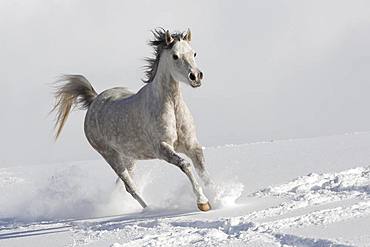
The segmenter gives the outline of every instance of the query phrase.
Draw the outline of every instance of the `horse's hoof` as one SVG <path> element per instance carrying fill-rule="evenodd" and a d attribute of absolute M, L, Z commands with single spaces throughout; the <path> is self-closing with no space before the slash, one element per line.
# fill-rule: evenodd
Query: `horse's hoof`
<path fill-rule="evenodd" d="M 207 211 L 211 209 L 211 207 L 209 203 L 210 202 L 205 202 L 207 203 L 199 203 L 197 204 L 199 209 L 199 210 L 203 211 Z"/>

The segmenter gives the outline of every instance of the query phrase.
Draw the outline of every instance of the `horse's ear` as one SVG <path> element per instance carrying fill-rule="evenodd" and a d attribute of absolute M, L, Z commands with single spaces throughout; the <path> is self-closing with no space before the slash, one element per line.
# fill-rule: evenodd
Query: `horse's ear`
<path fill-rule="evenodd" d="M 167 45 L 171 44 L 174 40 L 169 31 L 168 29 L 165 33 L 165 39 L 166 45 Z"/>
<path fill-rule="evenodd" d="M 191 41 L 191 32 L 189 28 L 188 28 L 187 32 L 184 36 L 183 34 L 183 40 L 185 40 L 189 42 Z"/>

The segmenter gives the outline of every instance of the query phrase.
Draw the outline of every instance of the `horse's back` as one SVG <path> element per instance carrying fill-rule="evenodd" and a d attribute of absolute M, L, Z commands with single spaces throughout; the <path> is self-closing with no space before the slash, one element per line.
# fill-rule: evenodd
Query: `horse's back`
<path fill-rule="evenodd" d="M 111 88 L 104 91 L 97 96 L 96 100 L 113 101 L 128 98 L 134 95 L 135 93 L 132 92 L 127 89 L 128 88 L 122 87 L 113 87 L 115 88 Z"/>
<path fill-rule="evenodd" d="M 116 87 L 114 88 L 108 89 L 104 91 L 97 96 L 89 107 L 87 113 L 87 115 L 101 110 L 101 109 L 106 107 L 116 102 L 121 100 L 128 99 L 134 95 L 136 94 L 123 87 Z"/>

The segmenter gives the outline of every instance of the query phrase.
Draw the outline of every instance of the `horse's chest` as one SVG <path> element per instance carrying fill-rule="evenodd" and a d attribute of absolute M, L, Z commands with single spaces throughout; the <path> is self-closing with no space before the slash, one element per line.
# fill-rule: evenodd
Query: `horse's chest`
<path fill-rule="evenodd" d="M 161 136 L 161 139 L 166 141 L 175 145 L 181 145 L 186 143 L 189 138 L 190 140 L 193 133 L 193 121 L 192 117 L 187 109 L 183 107 L 178 106 L 173 108 L 173 105 L 166 105 L 167 107 L 162 108 L 162 112 L 158 115 L 159 123 L 158 130 Z"/>
<path fill-rule="evenodd" d="M 189 135 L 189 129 L 188 125 L 184 119 L 182 118 L 177 118 L 176 121 L 176 127 L 177 139 L 181 140 L 186 138 L 187 135 Z"/>
<path fill-rule="evenodd" d="M 170 138 L 176 140 L 174 139 L 182 138 L 186 135 L 187 131 L 186 123 L 185 122 L 182 118 L 177 116 L 173 113 L 168 113 L 161 117 L 160 123 L 158 127 L 159 127 L 159 131 L 165 136 L 172 137 Z"/>
<path fill-rule="evenodd" d="M 158 138 L 160 139 L 169 141 L 177 138 L 176 135 L 177 135 L 176 126 L 176 118 L 174 112 L 170 110 L 165 109 L 161 109 L 163 110 L 153 115 L 153 120 L 149 123 L 152 127 L 156 127 L 155 128 L 151 130 L 151 135 L 154 136 L 159 135 Z"/>
<path fill-rule="evenodd" d="M 188 112 L 186 107 L 181 113 L 176 115 L 176 128 L 177 138 L 176 142 L 178 146 L 186 146 L 191 143 L 192 143 L 194 138 L 195 138 L 195 129 L 192 116 L 189 111 Z"/>

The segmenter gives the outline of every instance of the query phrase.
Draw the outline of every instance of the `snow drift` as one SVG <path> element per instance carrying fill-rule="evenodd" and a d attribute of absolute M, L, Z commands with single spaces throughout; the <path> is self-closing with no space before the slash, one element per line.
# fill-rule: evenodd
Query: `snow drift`
<path fill-rule="evenodd" d="M 205 190 L 214 208 L 209 213 L 198 212 L 189 181 L 178 169 L 160 161 L 139 162 L 134 179 L 150 207 L 144 210 L 126 193 L 121 183 L 115 183 L 116 177 L 107 164 L 102 160 L 35 166 L 21 166 L 0 169 L 0 246 L 38 245 L 40 241 L 48 241 L 48 246 L 76 246 L 80 245 L 99 246 L 183 246 L 227 246 L 231 244 L 247 246 L 369 246 L 370 236 L 368 230 L 370 225 L 370 133 L 292 140 L 209 148 L 205 150 L 208 167 L 217 185 Z"/>

